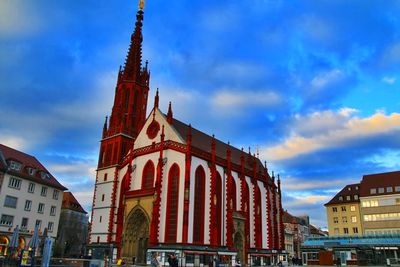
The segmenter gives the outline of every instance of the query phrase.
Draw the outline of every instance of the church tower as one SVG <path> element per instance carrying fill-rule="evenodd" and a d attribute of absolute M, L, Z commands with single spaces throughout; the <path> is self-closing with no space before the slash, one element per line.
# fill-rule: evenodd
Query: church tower
<path fill-rule="evenodd" d="M 132 146 L 140 130 L 143 126 L 146 118 L 147 100 L 149 88 L 150 73 L 146 62 L 144 67 L 142 67 L 142 44 L 143 38 L 142 34 L 143 8 L 143 3 L 141 0 L 139 10 L 136 16 L 135 32 L 131 35 L 131 41 L 124 67 L 119 70 L 113 107 L 109 122 L 106 120 L 104 124 L 99 157 L 98 168 L 103 168 L 120 164 L 123 158 Z"/>
<path fill-rule="evenodd" d="M 123 164 L 124 158 L 132 148 L 135 141 L 146 120 L 147 98 L 148 98 L 150 74 L 147 62 L 142 67 L 142 44 L 143 38 L 142 33 L 143 11 L 144 1 L 140 0 L 139 5 L 139 9 L 136 15 L 136 21 L 134 31 L 132 35 L 126 59 L 123 67 L 120 67 L 116 84 L 114 101 L 110 118 L 106 117 L 103 129 L 96 178 L 91 218 L 92 224 L 90 231 L 90 242 L 93 248 L 102 255 L 114 252 L 110 251 L 110 244 L 117 246 L 116 233 L 117 229 L 116 225 L 122 179 L 118 175 L 123 169 Z"/>

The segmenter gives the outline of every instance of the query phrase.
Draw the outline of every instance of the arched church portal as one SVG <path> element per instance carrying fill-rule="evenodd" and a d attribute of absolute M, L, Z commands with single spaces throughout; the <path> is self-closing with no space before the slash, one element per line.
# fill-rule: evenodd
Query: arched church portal
<path fill-rule="evenodd" d="M 234 245 L 235 249 L 237 252 L 237 259 L 244 263 L 244 243 L 243 236 L 240 232 L 236 232 L 234 236 Z"/>
<path fill-rule="evenodd" d="M 145 213 L 141 208 L 135 208 L 131 213 L 128 218 L 126 224 L 125 230 L 123 234 L 123 241 L 121 253 L 122 257 L 130 259 L 135 256 L 135 264 L 146 264 L 146 254 L 149 236 L 149 221 L 148 217 Z"/>

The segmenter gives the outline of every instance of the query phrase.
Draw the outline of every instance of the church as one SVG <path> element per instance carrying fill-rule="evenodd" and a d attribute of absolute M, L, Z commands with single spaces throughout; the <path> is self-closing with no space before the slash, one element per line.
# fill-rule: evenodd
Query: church
<path fill-rule="evenodd" d="M 148 63 L 142 64 L 142 52 L 143 0 L 141 0 L 125 64 L 119 70 L 111 116 L 104 122 L 97 169 L 91 217 L 90 242 L 93 257 L 123 258 L 128 263 L 149 264 L 153 255 L 158 254 L 162 265 L 168 265 L 167 258 L 169 254 L 176 254 L 180 266 L 202 266 L 211 264 L 215 261 L 233 266 L 240 261 L 242 265 L 268 265 L 276 261 L 277 257 L 284 252 L 284 227 L 283 229 L 280 179 L 270 175 L 266 165 L 255 155 L 221 141 L 175 118 L 170 104 L 166 113 L 160 110 L 158 88 L 150 111 L 147 116 L 148 95 L 150 88 L 150 73 Z"/>

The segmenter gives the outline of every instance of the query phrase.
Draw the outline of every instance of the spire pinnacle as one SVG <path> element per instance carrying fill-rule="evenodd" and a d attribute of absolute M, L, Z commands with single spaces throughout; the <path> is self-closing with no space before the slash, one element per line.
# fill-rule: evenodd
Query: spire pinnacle
<path fill-rule="evenodd" d="M 159 106 L 159 92 L 158 87 L 157 89 L 154 102 L 154 108 L 158 108 Z"/>
<path fill-rule="evenodd" d="M 145 5 L 144 0 L 139 0 L 139 9 L 142 10 L 144 9 L 144 3 Z"/>
<path fill-rule="evenodd" d="M 171 101 L 170 100 L 169 105 L 167 116 L 167 120 L 169 124 L 172 124 L 172 120 L 173 116 L 172 109 Z"/>

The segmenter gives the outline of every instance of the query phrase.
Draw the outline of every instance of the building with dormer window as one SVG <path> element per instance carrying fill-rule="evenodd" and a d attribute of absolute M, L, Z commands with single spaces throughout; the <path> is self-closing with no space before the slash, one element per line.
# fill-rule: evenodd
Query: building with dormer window
<path fill-rule="evenodd" d="M 0 255 L 7 255 L 8 246 L 15 227 L 19 228 L 19 249 L 28 248 L 30 240 L 35 229 L 35 225 L 39 225 L 39 236 L 43 233 L 45 228 L 47 228 L 48 236 L 56 238 L 62 201 L 62 192 L 67 189 L 56 180 L 49 172 L 35 157 L 1 144 L 0 145 Z"/>

